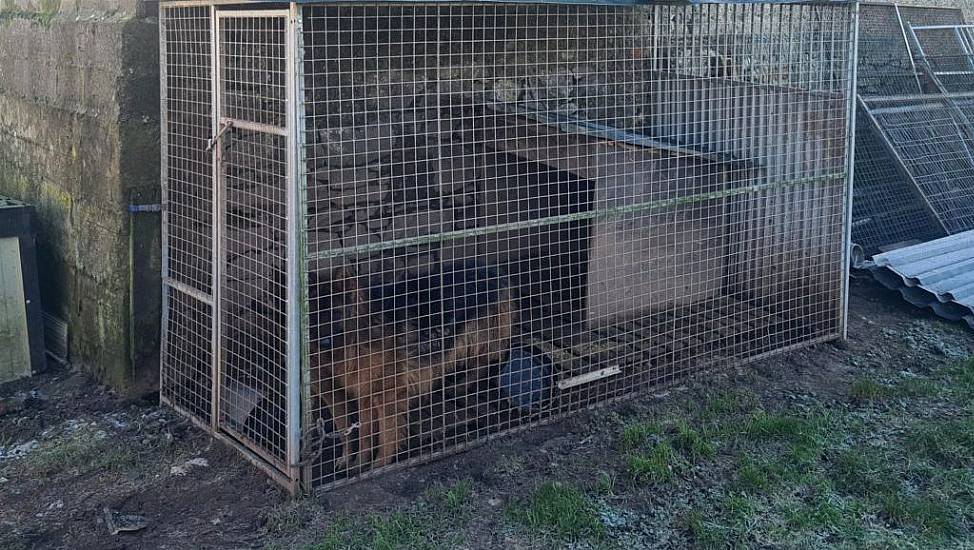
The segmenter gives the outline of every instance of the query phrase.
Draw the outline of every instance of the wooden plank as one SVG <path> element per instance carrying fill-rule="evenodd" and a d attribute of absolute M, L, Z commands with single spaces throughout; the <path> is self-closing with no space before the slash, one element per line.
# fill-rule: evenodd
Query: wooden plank
<path fill-rule="evenodd" d="M 21 263 L 19 238 L 14 237 L 0 238 L 0 383 L 14 380 L 31 375 L 31 363 L 23 275 Z"/>

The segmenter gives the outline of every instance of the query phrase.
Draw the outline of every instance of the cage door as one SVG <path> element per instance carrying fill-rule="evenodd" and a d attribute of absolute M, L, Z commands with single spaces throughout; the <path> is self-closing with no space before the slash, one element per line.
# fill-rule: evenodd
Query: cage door
<path fill-rule="evenodd" d="M 218 426 L 279 471 L 287 473 L 293 452 L 289 452 L 289 404 L 288 389 L 290 308 L 295 306 L 288 297 L 288 248 L 291 175 L 293 162 L 289 160 L 289 109 L 293 74 L 290 21 L 287 11 L 220 11 L 217 20 L 217 114 L 216 161 L 219 192 L 218 240 L 219 292 Z"/>

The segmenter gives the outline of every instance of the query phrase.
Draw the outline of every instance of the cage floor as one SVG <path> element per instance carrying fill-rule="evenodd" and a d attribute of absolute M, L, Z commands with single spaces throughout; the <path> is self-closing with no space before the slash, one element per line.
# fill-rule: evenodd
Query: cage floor
<path fill-rule="evenodd" d="M 499 365 L 494 365 L 488 376 L 471 386 L 458 379 L 462 374 L 455 375 L 410 412 L 408 451 L 399 458 L 417 459 L 462 448 L 482 439 L 637 392 L 648 387 L 674 381 L 706 367 L 712 369 L 724 364 L 734 364 L 808 338 L 807 329 L 803 334 L 781 317 L 763 308 L 728 297 L 718 297 L 705 302 L 670 308 L 638 319 L 589 330 L 570 323 L 541 330 L 532 323 L 521 323 L 517 328 L 522 335 L 514 339 L 514 346 L 548 358 L 551 366 L 549 374 L 551 393 L 546 402 L 531 409 L 519 408 L 503 395 L 499 386 Z M 332 472 L 333 462 L 326 459 L 318 464 L 312 477 L 318 485 L 327 485 L 346 477 Z M 567 381 L 571 387 L 558 388 Z M 582 380 L 573 386 L 572 380 Z"/>

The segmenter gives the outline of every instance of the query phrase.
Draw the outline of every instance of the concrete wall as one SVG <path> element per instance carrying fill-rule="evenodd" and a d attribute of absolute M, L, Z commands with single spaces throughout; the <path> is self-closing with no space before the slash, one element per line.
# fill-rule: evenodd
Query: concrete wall
<path fill-rule="evenodd" d="M 157 375 L 159 298 L 159 214 L 128 214 L 128 204 L 159 203 L 157 3 L 138 0 L 1 0 L 0 5 L 0 192 L 36 204 L 40 224 L 39 260 L 44 308 L 68 320 L 70 327 L 70 360 L 116 388 L 131 392 L 148 386 Z"/>

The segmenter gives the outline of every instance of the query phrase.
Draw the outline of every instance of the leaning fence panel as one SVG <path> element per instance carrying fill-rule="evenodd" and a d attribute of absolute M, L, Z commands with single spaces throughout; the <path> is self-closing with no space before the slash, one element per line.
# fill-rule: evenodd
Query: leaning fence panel
<path fill-rule="evenodd" d="M 863 103 L 864 111 L 871 119 L 874 128 L 883 138 L 888 152 L 903 168 L 921 204 L 932 214 L 947 235 L 974 228 L 974 128 L 969 117 L 974 116 L 974 95 L 943 96 L 938 95 L 891 98 L 867 98 Z"/>
<path fill-rule="evenodd" d="M 946 231 L 921 190 L 915 183 L 911 169 L 903 163 L 899 152 L 894 151 L 883 130 L 872 121 L 866 107 L 861 107 L 857 116 L 852 238 L 868 256 L 908 242 L 931 240 L 945 235 Z M 858 92 L 864 98 L 917 95 L 940 92 L 945 78 L 934 75 L 924 53 L 928 51 L 939 58 L 931 61 L 940 71 L 946 67 L 945 59 L 938 57 L 947 51 L 922 30 L 915 33 L 917 28 L 949 29 L 964 23 L 963 12 L 957 8 L 905 6 L 894 4 L 862 4 L 858 48 Z M 940 32 L 940 40 L 954 41 L 956 36 Z M 961 81 L 954 80 L 947 83 L 954 85 Z"/>
<path fill-rule="evenodd" d="M 327 486 L 457 451 L 497 435 L 544 422 L 709 368 L 723 367 L 842 335 L 845 249 L 855 5 L 596 6 L 544 4 L 382 4 L 304 5 L 296 21 L 299 68 L 292 87 L 278 68 L 279 50 L 263 26 L 220 73 L 221 127 L 216 129 L 221 214 L 217 272 L 223 358 L 194 358 L 214 362 L 222 430 L 282 471 L 299 466 L 305 488 Z M 286 455 L 287 388 L 288 280 L 301 279 L 302 385 L 300 456 Z M 285 125 L 292 92 L 304 125 L 299 129 Z M 301 221 L 287 218 L 288 196 L 298 198 Z M 291 183 L 288 161 L 297 158 L 300 177 Z M 221 5 L 217 13 L 242 15 Z M 187 358 L 169 361 L 177 371 Z"/>

